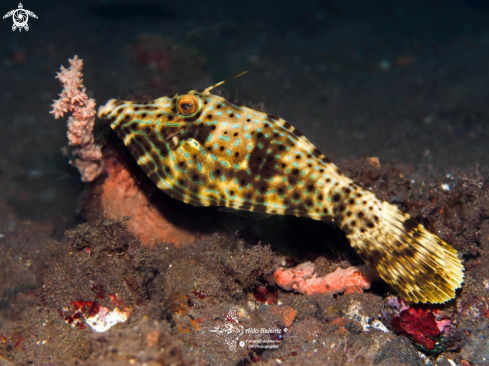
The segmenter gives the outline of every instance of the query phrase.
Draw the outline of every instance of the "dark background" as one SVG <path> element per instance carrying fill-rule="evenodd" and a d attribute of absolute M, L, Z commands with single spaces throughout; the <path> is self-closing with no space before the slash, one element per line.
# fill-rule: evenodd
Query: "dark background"
<path fill-rule="evenodd" d="M 280 115 L 305 133 L 310 140 L 333 158 L 378 156 L 381 163 L 409 164 L 416 170 L 433 172 L 439 176 L 468 174 L 476 169 L 483 173 L 488 171 L 489 3 L 481 0 L 333 1 L 146 1 L 43 1 L 25 0 L 23 6 L 37 15 L 38 19 L 29 19 L 30 31 L 12 31 L 12 18 L 2 19 L 0 24 L 0 187 L 9 204 L 19 215 L 29 218 L 54 221 L 62 227 L 83 220 L 78 201 L 84 186 L 80 183 L 78 172 L 67 163 L 66 118 L 56 120 L 49 114 L 51 101 L 62 90 L 55 73 L 76 54 L 84 60 L 85 85 L 99 107 L 111 98 L 136 98 L 154 97 L 204 87 L 245 70 L 251 71 L 222 88 L 225 96 L 241 103 L 262 104 L 268 112 Z M 18 7 L 18 1 L 1 1 L 0 8 L 2 15 Z"/>

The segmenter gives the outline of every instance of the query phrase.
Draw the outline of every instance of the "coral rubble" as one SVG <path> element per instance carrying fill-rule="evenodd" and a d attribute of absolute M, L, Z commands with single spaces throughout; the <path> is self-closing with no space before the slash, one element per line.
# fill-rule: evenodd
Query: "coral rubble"
<path fill-rule="evenodd" d="M 196 364 L 189 351 L 184 348 L 181 342 L 175 339 L 168 331 L 164 325 L 144 319 L 131 328 L 120 330 L 114 329 L 103 335 L 92 335 L 90 340 L 93 350 L 92 355 L 82 364 L 87 365 L 119 365 L 122 363 L 128 364 L 149 365 L 161 365 L 184 366 Z"/>

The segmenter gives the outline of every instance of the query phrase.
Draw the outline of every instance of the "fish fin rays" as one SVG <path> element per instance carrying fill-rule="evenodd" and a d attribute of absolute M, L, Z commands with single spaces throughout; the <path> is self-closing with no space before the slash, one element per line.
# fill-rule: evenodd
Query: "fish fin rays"
<path fill-rule="evenodd" d="M 337 165 L 346 160 L 349 156 L 348 152 L 343 146 L 335 145 L 335 140 L 321 134 L 327 134 L 332 123 L 314 116 L 314 115 L 308 116 L 309 111 L 305 111 L 297 108 L 294 103 L 289 103 L 281 102 L 277 108 L 278 114 L 285 121 L 293 126 L 305 136 L 311 136 L 313 140 L 308 141 L 322 152 L 326 159 L 322 159 L 324 163 L 332 162 Z M 316 128 L 316 122 L 323 123 L 320 129 Z"/>
<path fill-rule="evenodd" d="M 332 229 L 338 229 L 338 226 L 333 222 L 335 221 L 328 221 L 322 220 L 324 223 Z"/>
<path fill-rule="evenodd" d="M 383 202 L 382 210 L 383 216 L 377 227 L 362 233 L 357 232 L 347 235 L 353 247 L 364 261 L 378 272 L 380 276 L 404 299 L 419 302 L 443 303 L 455 297 L 455 290 L 461 286 L 464 278 L 463 267 L 455 249 L 427 230 L 420 224 L 390 204 Z"/>

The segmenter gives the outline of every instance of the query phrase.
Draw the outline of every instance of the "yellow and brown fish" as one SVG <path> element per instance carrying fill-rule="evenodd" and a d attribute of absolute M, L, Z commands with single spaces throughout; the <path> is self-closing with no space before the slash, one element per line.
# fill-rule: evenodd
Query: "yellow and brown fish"
<path fill-rule="evenodd" d="M 420 302 L 443 303 L 455 297 L 455 290 L 461 286 L 464 276 L 463 267 L 455 249 L 427 230 L 422 225 L 392 204 L 383 201 L 348 178 L 300 132 L 281 118 L 231 103 L 209 91 L 225 82 L 221 82 L 202 91 L 191 91 L 171 97 L 163 97 L 143 103 L 111 100 L 99 109 L 98 116 L 111 122 L 111 127 L 123 141 L 148 177 L 162 190 L 174 198 L 195 206 L 222 206 L 238 210 L 283 215 L 295 215 L 328 222 L 332 221 L 344 231 L 352 246 L 364 261 L 376 270 L 385 281 L 405 299 Z"/>

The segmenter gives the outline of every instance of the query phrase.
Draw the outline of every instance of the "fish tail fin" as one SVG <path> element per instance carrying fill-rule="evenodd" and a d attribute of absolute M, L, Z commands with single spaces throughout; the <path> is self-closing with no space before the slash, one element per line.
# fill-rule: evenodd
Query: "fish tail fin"
<path fill-rule="evenodd" d="M 353 247 L 364 261 L 378 272 L 380 276 L 404 299 L 418 302 L 443 303 L 455 297 L 455 291 L 462 285 L 464 277 L 464 267 L 457 255 L 457 251 L 448 244 L 435 235 L 426 230 L 423 225 L 387 202 L 382 202 L 381 216 L 376 224 L 358 231 L 351 232 L 347 235 Z"/>

